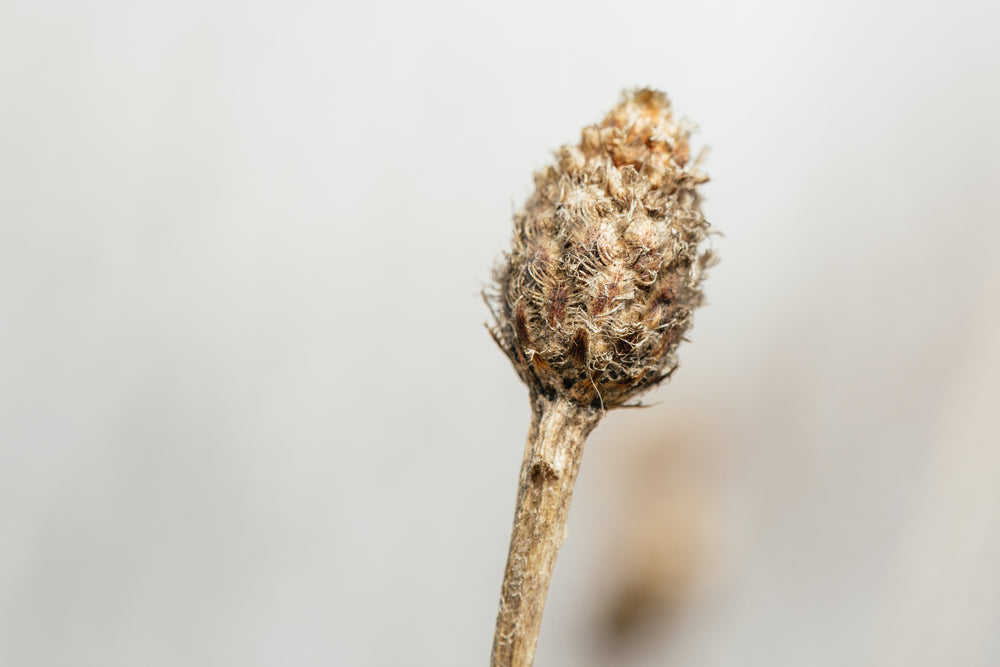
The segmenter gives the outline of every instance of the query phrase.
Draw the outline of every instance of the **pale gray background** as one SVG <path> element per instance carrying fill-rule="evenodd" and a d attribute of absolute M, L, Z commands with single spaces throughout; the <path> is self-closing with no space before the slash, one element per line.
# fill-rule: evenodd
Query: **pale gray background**
<path fill-rule="evenodd" d="M 724 236 L 713 240 L 723 260 L 707 282 L 708 297 L 673 382 L 651 396 L 655 409 L 613 413 L 590 441 L 539 644 L 539 665 L 832 666 L 1000 664 L 1000 389 L 1000 228 L 1000 49 L 997 2 L 731 2 L 705 3 L 5 2 L 0 18 L 0 665 L 21 666 L 486 665 L 528 412 L 526 393 L 482 327 L 487 314 L 477 295 L 510 234 L 510 215 L 531 190 L 531 172 L 607 110 L 625 86 L 658 86 L 701 128 L 695 145 L 712 145 L 705 212 Z M 600 627 L 627 554 L 618 535 L 628 520 L 628 464 L 639 442 L 683 451 L 662 482 L 697 510 L 699 550 L 681 604 L 626 646 L 604 647 Z M 671 539 L 672 523 L 648 528 Z"/>

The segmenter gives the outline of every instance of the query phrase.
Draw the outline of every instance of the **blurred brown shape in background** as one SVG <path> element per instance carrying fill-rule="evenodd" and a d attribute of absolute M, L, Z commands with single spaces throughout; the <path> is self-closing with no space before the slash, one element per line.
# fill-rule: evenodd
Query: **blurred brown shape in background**
<path fill-rule="evenodd" d="M 683 605 L 707 549 L 705 528 L 709 509 L 708 494 L 698 479 L 695 451 L 697 440 L 688 429 L 675 429 L 670 434 L 648 434 L 620 444 L 621 469 L 616 471 L 612 484 L 620 487 L 618 497 L 621 503 L 617 528 L 609 532 L 608 550 L 613 554 L 609 588 L 599 617 L 598 650 L 607 658 L 643 641 L 651 633 L 660 634 L 670 630 L 671 622 Z"/>

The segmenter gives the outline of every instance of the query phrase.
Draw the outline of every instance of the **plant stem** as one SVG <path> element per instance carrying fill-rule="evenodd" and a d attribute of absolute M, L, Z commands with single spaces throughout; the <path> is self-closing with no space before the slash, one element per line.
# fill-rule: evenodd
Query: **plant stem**
<path fill-rule="evenodd" d="M 502 588 L 490 667 L 528 667 L 532 665 L 546 597 L 557 553 L 567 536 L 567 520 L 572 493 L 581 462 L 585 439 L 601 419 L 603 411 L 577 405 L 561 398 L 551 400 L 535 395 L 532 402 L 533 416 L 520 473 L 517 500 L 509 551 Z"/>

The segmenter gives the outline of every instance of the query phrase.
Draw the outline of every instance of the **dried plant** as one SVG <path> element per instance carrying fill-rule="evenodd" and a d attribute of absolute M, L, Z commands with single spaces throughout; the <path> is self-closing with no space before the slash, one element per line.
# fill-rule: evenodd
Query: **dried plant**
<path fill-rule="evenodd" d="M 514 221 L 513 247 L 495 271 L 495 291 L 487 298 L 495 320 L 491 333 L 531 392 L 533 415 L 520 476 L 515 519 L 501 597 L 491 663 L 495 667 L 532 665 L 545 599 L 557 551 L 565 539 L 568 510 L 586 438 L 607 409 L 628 405 L 644 391 L 665 380 L 676 368 L 675 350 L 691 325 L 692 310 L 703 302 L 699 284 L 712 256 L 699 248 L 710 227 L 702 214 L 697 186 L 707 181 L 698 160 L 690 160 L 689 127 L 674 118 L 668 98 L 660 92 L 646 89 L 628 92 L 600 124 L 584 128 L 579 146 L 564 146 L 556 152 L 556 163 L 535 174 L 535 191 Z"/>

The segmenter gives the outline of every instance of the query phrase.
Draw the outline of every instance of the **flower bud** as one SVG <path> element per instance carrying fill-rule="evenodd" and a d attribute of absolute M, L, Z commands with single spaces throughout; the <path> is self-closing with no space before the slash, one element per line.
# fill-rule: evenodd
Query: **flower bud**
<path fill-rule="evenodd" d="M 535 191 L 515 217 L 512 248 L 495 271 L 495 293 L 489 298 L 495 321 L 491 332 L 531 391 L 552 399 L 560 396 L 578 404 L 607 409 L 620 406 L 670 375 L 677 365 L 675 350 L 692 323 L 692 310 L 703 302 L 699 282 L 712 254 L 698 250 L 710 227 L 701 212 L 697 186 L 709 180 L 690 157 L 689 129 L 673 117 L 669 101 L 663 93 L 646 89 L 627 92 L 601 123 L 584 128 L 579 145 L 559 148 L 554 164 L 535 174 Z"/>

